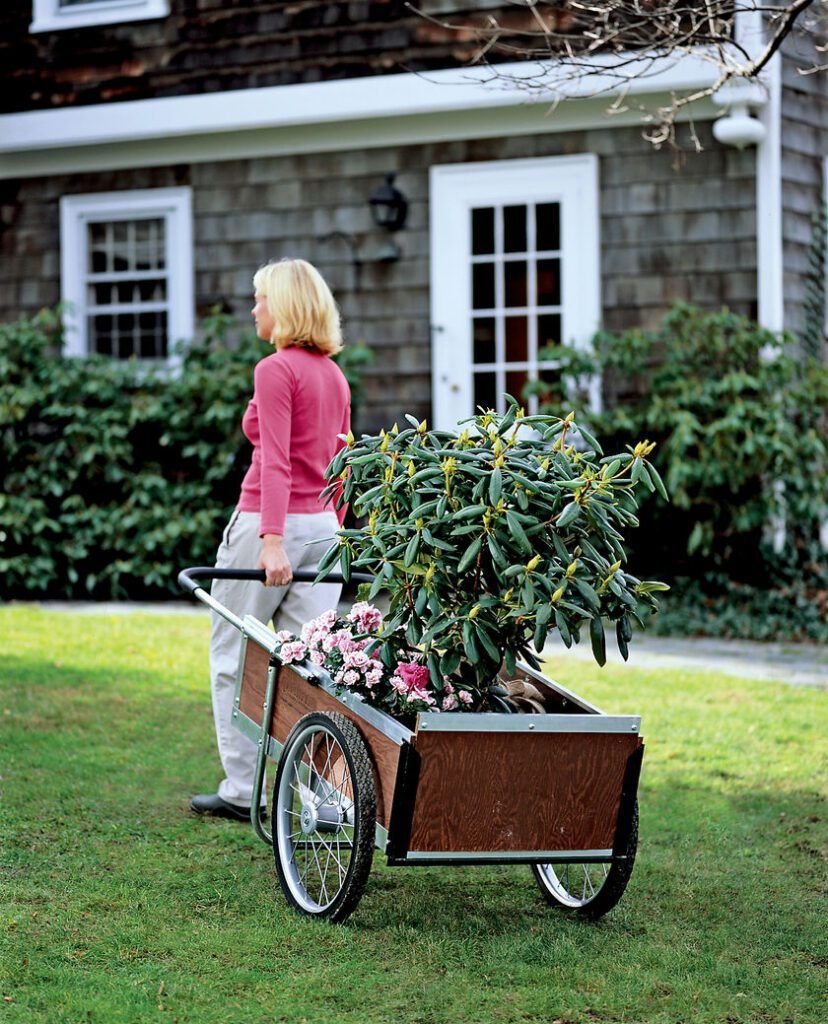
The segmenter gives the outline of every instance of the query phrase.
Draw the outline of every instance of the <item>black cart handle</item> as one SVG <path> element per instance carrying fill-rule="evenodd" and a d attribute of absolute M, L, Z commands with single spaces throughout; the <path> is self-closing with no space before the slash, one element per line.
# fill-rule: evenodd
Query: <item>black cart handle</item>
<path fill-rule="evenodd" d="M 264 570 L 256 569 L 240 569 L 209 567 L 192 567 L 182 570 L 178 575 L 178 584 L 192 595 L 200 586 L 196 579 L 227 579 L 259 581 L 263 583 L 266 577 Z M 313 583 L 318 575 L 316 571 L 306 570 L 299 570 L 293 573 L 292 582 L 306 582 Z M 374 581 L 374 576 L 356 572 L 350 574 L 349 581 L 364 583 L 370 583 Z M 333 583 L 343 583 L 347 582 L 340 573 L 326 575 L 320 582 Z"/>

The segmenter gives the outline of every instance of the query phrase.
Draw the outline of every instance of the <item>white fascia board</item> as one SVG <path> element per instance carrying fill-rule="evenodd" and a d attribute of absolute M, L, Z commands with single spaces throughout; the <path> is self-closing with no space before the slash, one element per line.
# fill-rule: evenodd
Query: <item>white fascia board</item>
<path fill-rule="evenodd" d="M 366 149 L 446 142 L 468 139 L 499 139 L 516 136 L 641 126 L 641 114 L 634 106 L 609 114 L 607 99 L 595 100 L 571 100 L 553 107 L 548 102 L 509 107 L 379 118 L 312 125 L 185 136 L 27 152 L 0 153 L 0 179 L 23 178 L 179 164 L 189 164 Z M 722 112 L 711 100 L 702 100 L 679 113 L 678 122 L 712 120 Z M 669 102 L 669 94 L 657 94 L 647 97 L 648 106 Z"/>
<path fill-rule="evenodd" d="M 555 100 L 602 96 L 681 92 L 707 86 L 716 80 L 713 61 L 702 54 L 676 58 L 653 58 L 644 72 L 633 77 L 621 67 L 614 71 L 612 58 L 594 62 L 599 73 L 573 83 L 566 80 L 566 69 L 554 69 L 527 62 L 505 65 L 434 71 L 426 75 L 413 73 L 240 90 L 197 95 L 97 104 L 69 109 L 15 113 L 0 116 L 0 154 L 81 146 L 94 146 L 182 136 L 226 134 L 232 132 L 328 124 L 370 119 L 521 106 L 531 102 L 547 105 Z"/>

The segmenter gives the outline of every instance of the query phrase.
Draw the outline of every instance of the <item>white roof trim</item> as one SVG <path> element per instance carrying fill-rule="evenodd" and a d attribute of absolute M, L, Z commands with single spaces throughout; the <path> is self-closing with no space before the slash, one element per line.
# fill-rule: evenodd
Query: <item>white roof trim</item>
<path fill-rule="evenodd" d="M 524 81 L 524 88 L 495 79 L 491 68 L 481 67 L 435 71 L 426 76 L 412 73 L 231 91 L 227 92 L 98 104 L 68 109 L 14 113 L 0 116 L 0 154 L 121 143 L 153 139 L 324 124 L 376 118 L 512 107 L 537 102 L 546 106 L 553 98 L 553 82 L 548 91 L 533 90 L 529 83 L 541 73 L 539 64 L 523 62 L 498 66 L 497 74 Z M 590 76 L 590 82 L 565 83 L 561 71 L 557 95 L 566 98 L 587 98 L 600 90 L 606 97 L 624 90 L 630 95 L 691 90 L 715 81 L 714 65 L 702 56 L 684 56 L 679 59 L 656 58 L 647 74 L 626 81 L 621 72 Z M 611 70 L 611 58 L 595 64 Z"/>

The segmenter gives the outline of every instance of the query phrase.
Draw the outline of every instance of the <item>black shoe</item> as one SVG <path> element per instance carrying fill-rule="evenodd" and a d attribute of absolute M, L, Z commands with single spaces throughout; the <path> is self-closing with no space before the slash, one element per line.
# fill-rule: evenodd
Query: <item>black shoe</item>
<path fill-rule="evenodd" d="M 242 821 L 250 821 L 250 808 L 232 804 L 226 801 L 217 794 L 203 794 L 192 797 L 189 805 L 191 810 L 198 814 L 227 818 Z"/>

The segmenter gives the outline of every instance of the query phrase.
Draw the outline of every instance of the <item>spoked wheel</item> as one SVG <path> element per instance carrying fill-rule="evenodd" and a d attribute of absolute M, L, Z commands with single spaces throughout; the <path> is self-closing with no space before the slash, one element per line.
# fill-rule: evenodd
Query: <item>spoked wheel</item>
<path fill-rule="evenodd" d="M 616 905 L 625 891 L 633 869 L 638 839 L 638 806 L 636 801 L 624 859 L 611 863 L 553 863 L 532 865 L 532 871 L 541 893 L 550 905 L 592 920 L 600 918 Z"/>
<path fill-rule="evenodd" d="M 355 909 L 363 893 L 371 867 L 375 835 L 376 799 L 372 766 L 364 740 L 354 725 L 342 714 L 312 712 L 301 719 L 288 736 L 280 759 L 274 788 L 272 836 L 276 868 L 281 886 L 289 903 L 300 913 L 339 922 L 345 920 Z"/>

